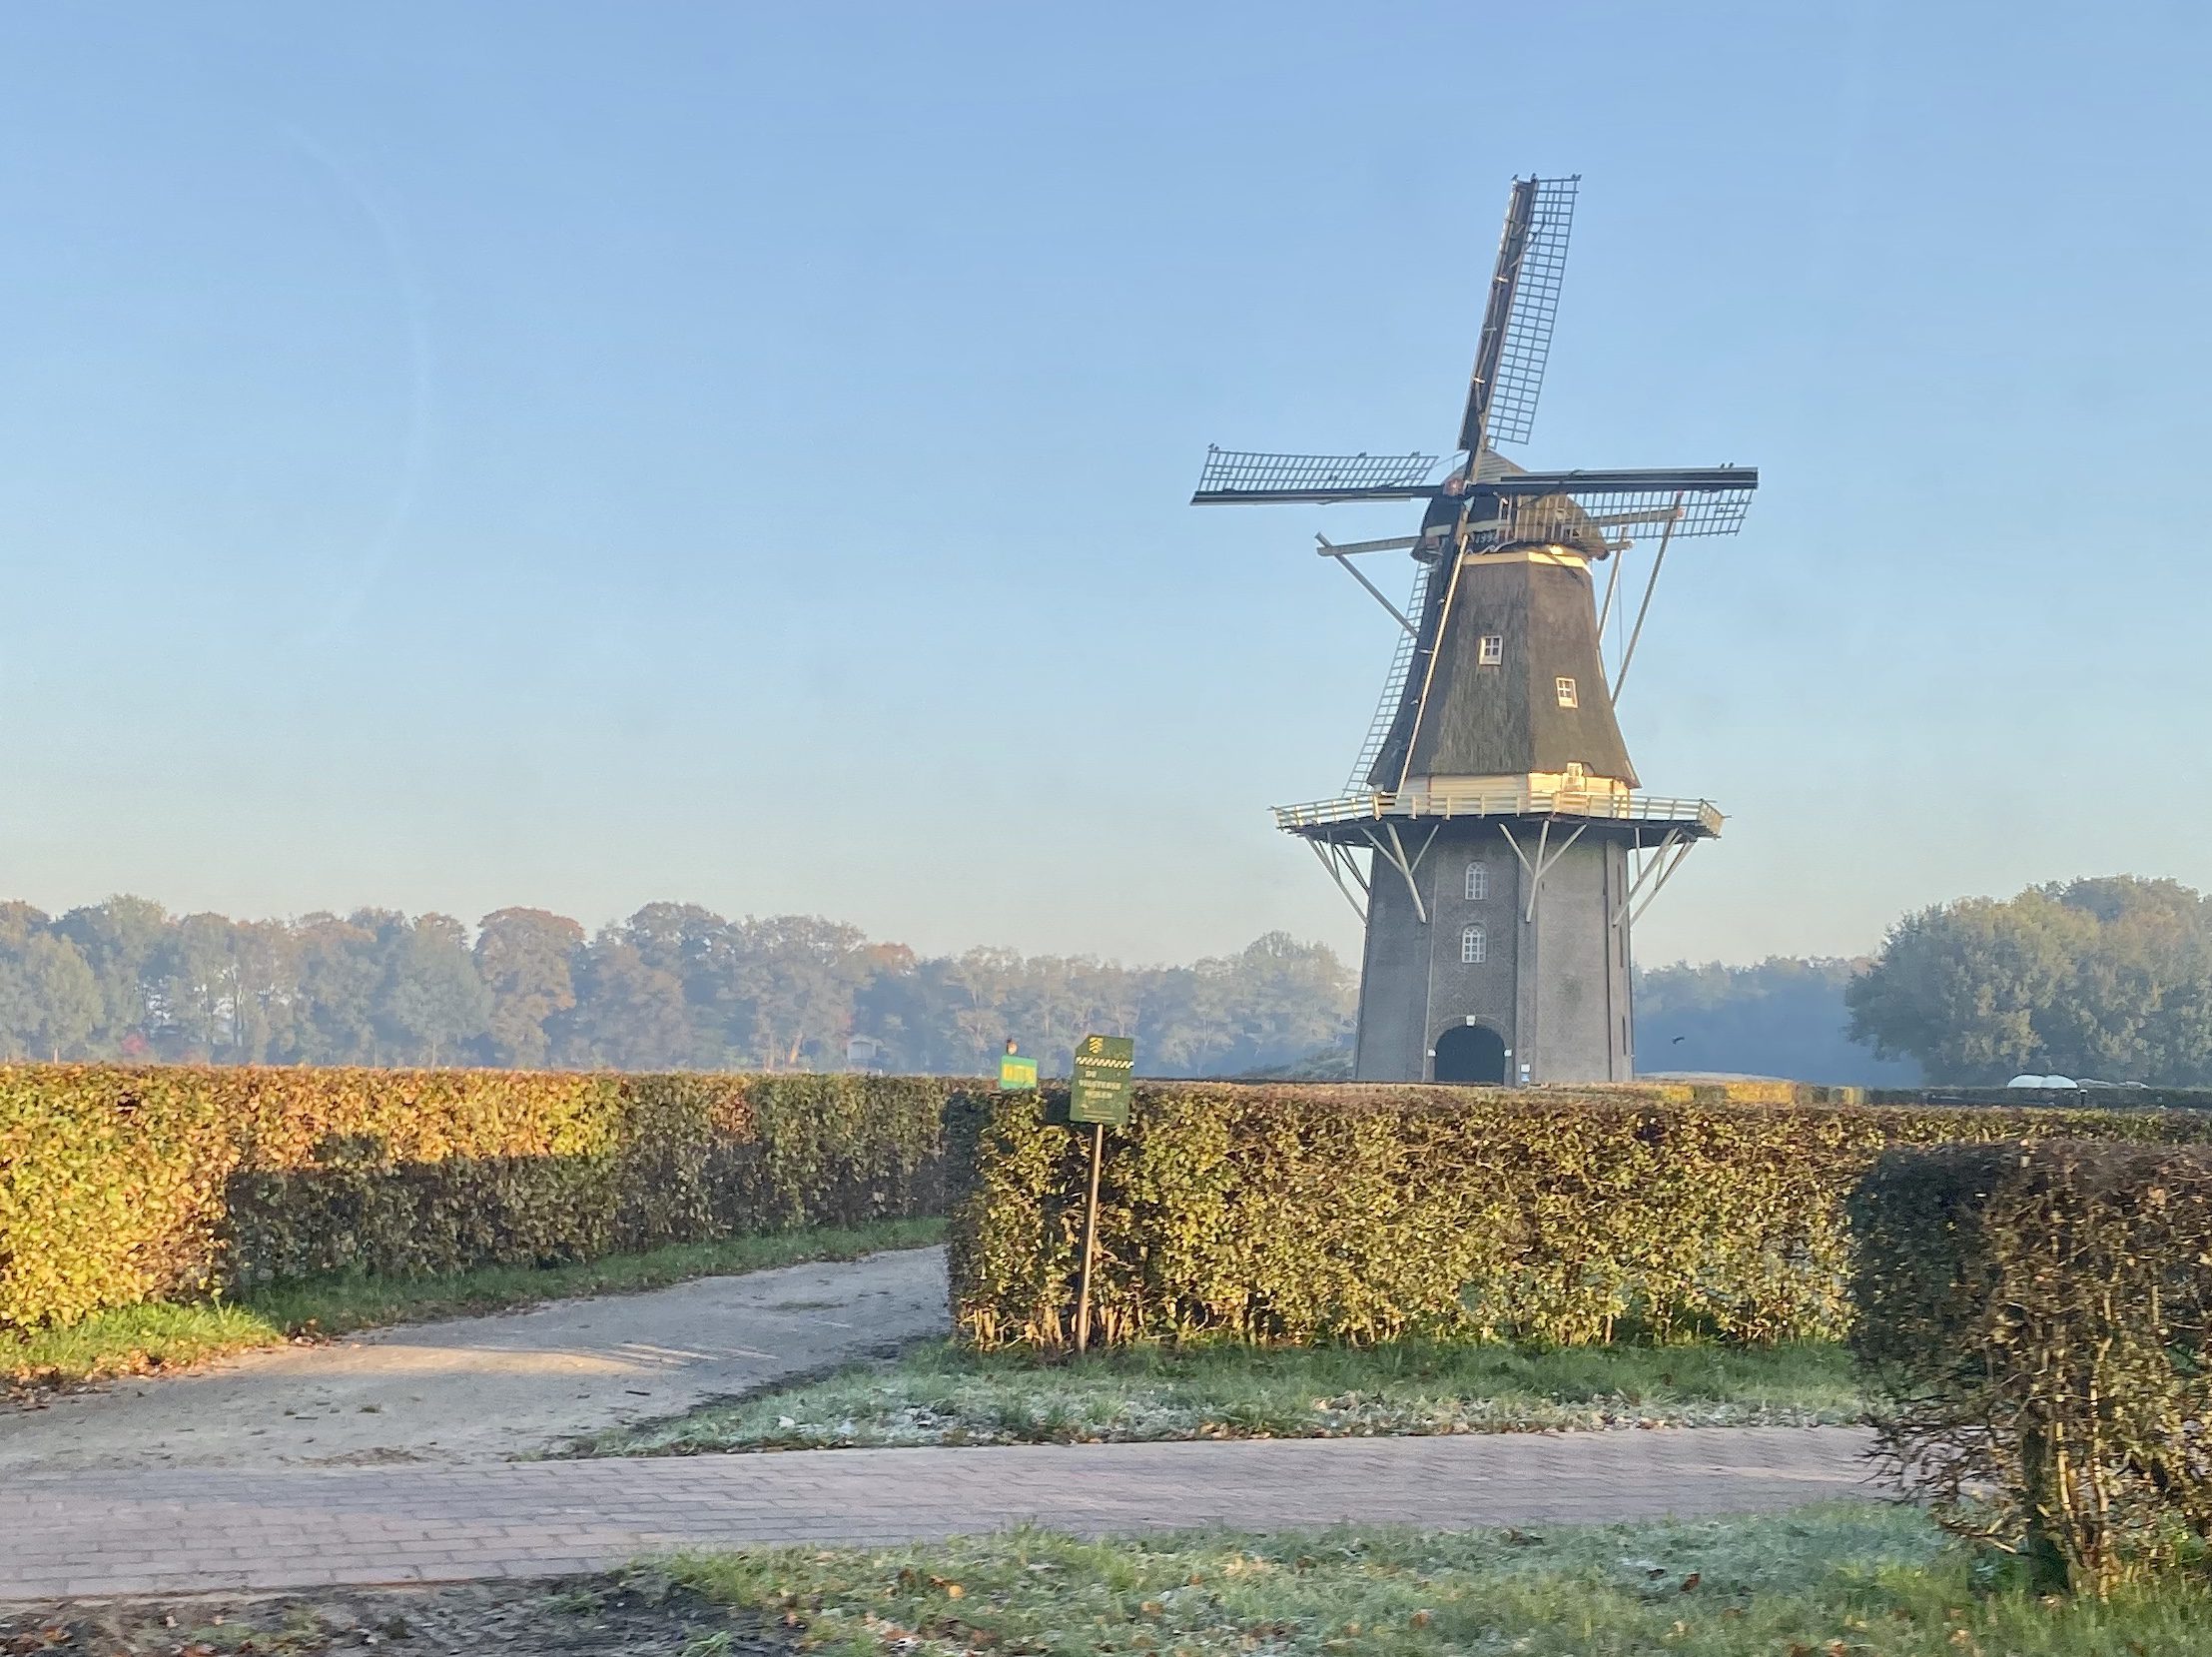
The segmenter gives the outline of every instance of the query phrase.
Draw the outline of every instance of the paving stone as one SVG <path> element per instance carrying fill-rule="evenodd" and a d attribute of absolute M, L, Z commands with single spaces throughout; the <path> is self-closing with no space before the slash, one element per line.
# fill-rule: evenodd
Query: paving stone
<path fill-rule="evenodd" d="M 1753 1428 L 1412 1438 L 851 1450 L 442 1467 L 157 1471 L 16 1478 L 0 1511 L 0 1600 L 142 1591 L 146 1582 L 254 1589 L 552 1573 L 685 1549 L 966 1534 L 1028 1523 L 1096 1535 L 1213 1522 L 1253 1529 L 1309 1528 L 1344 1521 L 1463 1528 L 1774 1510 L 1821 1499 L 1880 1494 L 1864 1480 L 1865 1434 L 1850 1429 Z"/>

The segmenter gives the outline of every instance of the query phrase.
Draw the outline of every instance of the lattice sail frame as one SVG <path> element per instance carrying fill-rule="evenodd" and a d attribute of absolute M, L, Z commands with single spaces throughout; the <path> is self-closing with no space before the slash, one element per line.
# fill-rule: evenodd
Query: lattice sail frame
<path fill-rule="evenodd" d="M 1393 725 L 1415 657 L 1416 639 L 1413 632 L 1401 630 L 1382 692 L 1344 789 L 1347 795 L 1363 789 Z M 1437 565 L 1434 559 L 1416 559 L 1413 583 L 1404 614 L 1418 621 L 1424 611 L 1430 582 Z"/>
<path fill-rule="evenodd" d="M 1416 489 L 1428 484 L 1441 456 L 1414 452 L 1402 455 L 1326 455 L 1228 450 L 1209 445 L 1198 488 L 1201 494 L 1289 490 L 1307 491 L 1328 490 Z"/>
<path fill-rule="evenodd" d="M 1505 330 L 1488 408 L 1485 434 L 1487 442 L 1528 442 L 1543 382 L 1562 286 L 1580 175 L 1537 180 L 1527 243 L 1521 258 L 1510 317 Z"/>
<path fill-rule="evenodd" d="M 1483 538 L 1490 545 L 1547 541 L 1578 547 L 1599 557 L 1633 542 L 1735 534 L 1742 527 L 1752 498 L 1751 486 L 1722 489 L 1666 488 L 1563 490 L 1535 495 L 1511 494 L 1499 499 L 1495 526 Z M 1594 527 L 1602 537 L 1602 547 L 1590 543 L 1589 533 Z"/>

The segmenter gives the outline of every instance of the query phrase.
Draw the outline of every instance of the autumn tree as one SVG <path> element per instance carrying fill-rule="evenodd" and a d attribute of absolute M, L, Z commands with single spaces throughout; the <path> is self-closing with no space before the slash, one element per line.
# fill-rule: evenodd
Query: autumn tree
<path fill-rule="evenodd" d="M 473 949 L 473 965 L 491 997 L 487 1025 L 489 1057 L 496 1065 L 538 1069 L 547 1063 L 558 1022 L 576 1007 L 575 964 L 586 938 L 582 927 L 571 919 L 541 909 L 507 908 L 483 917 Z"/>

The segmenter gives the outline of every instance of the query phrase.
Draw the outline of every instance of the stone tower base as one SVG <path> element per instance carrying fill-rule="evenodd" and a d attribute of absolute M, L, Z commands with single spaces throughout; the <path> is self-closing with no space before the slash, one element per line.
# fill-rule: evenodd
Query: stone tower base
<path fill-rule="evenodd" d="M 1573 825 L 1551 824 L 1540 891 L 1530 874 L 1544 826 L 1531 820 L 1475 818 L 1442 823 L 1415 867 L 1412 885 L 1378 857 L 1370 881 L 1354 1076 L 1363 1081 L 1614 1082 L 1634 1077 L 1629 950 L 1627 836 L 1611 825 L 1591 824 L 1562 852 L 1559 846 Z"/>

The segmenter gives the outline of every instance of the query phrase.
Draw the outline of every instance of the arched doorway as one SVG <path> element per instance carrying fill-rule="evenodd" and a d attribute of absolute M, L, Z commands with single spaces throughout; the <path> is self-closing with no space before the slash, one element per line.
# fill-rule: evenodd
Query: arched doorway
<path fill-rule="evenodd" d="M 1448 1029 L 1437 1041 L 1434 1054 L 1433 1078 L 1438 1083 L 1501 1085 L 1507 1081 L 1507 1053 L 1503 1039 L 1497 1032 L 1478 1024 L 1464 1024 Z"/>

